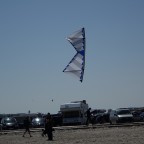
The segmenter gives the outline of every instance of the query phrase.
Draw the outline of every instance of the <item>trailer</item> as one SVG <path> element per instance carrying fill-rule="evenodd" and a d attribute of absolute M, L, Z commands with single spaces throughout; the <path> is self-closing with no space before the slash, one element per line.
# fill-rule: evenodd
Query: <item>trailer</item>
<path fill-rule="evenodd" d="M 64 126 L 65 125 L 79 125 L 86 124 L 87 116 L 86 117 L 86 112 L 88 109 L 88 103 L 87 105 L 86 100 L 82 100 L 84 101 L 76 101 L 68 103 L 67 103 L 60 105 L 60 110 L 62 114 L 63 118 L 62 121 Z"/>

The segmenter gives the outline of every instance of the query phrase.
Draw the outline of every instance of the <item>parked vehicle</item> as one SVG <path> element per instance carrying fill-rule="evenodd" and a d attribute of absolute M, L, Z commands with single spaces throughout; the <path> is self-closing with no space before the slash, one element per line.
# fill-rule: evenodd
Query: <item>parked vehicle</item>
<path fill-rule="evenodd" d="M 60 110 L 62 114 L 63 120 L 63 125 L 75 125 L 82 124 L 86 124 L 87 116 L 86 117 L 86 112 L 88 109 L 88 105 L 85 100 L 81 101 L 77 101 L 64 104 L 60 106 Z"/>
<path fill-rule="evenodd" d="M 133 117 L 133 121 L 136 122 L 140 122 L 142 119 L 140 115 L 142 113 L 138 111 L 133 111 L 132 113 Z"/>
<path fill-rule="evenodd" d="M 140 115 L 141 122 L 142 121 L 144 121 L 144 113 L 143 111 Z"/>
<path fill-rule="evenodd" d="M 97 113 L 99 114 L 93 114 L 91 117 L 91 123 L 94 124 L 98 124 L 98 123 L 102 124 L 103 122 L 103 114 L 101 113 Z"/>
<path fill-rule="evenodd" d="M 15 118 L 11 117 L 5 117 L 1 119 L 2 130 L 3 129 L 17 129 L 19 127 L 17 122 Z"/>
<path fill-rule="evenodd" d="M 110 113 L 110 118 L 109 116 L 110 120 L 110 124 L 113 124 L 125 122 L 133 122 L 133 116 L 129 109 L 115 109 L 117 110 L 112 110 Z"/>
<path fill-rule="evenodd" d="M 94 124 L 98 124 L 99 123 L 100 124 L 109 122 L 109 113 L 96 113 L 98 114 L 93 114 L 91 117 L 91 123 Z"/>
<path fill-rule="evenodd" d="M 38 117 L 34 118 L 32 120 L 32 127 L 44 127 L 44 118 Z"/>
<path fill-rule="evenodd" d="M 0 124 L 0 132 L 2 129 L 2 124 Z"/>
<path fill-rule="evenodd" d="M 62 114 L 60 113 L 56 114 L 52 114 L 53 124 L 53 126 L 62 126 Z"/>

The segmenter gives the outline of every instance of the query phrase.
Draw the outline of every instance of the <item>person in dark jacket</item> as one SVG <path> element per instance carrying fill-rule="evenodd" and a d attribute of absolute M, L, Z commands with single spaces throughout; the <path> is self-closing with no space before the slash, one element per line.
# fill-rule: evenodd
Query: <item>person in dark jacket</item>
<path fill-rule="evenodd" d="M 91 109 L 92 108 L 89 108 L 86 113 L 87 113 L 87 118 L 86 125 L 90 125 L 89 124 L 91 121 L 91 111 L 90 113 Z"/>
<path fill-rule="evenodd" d="M 30 121 L 28 116 L 27 116 L 24 121 L 25 133 L 24 131 L 23 138 L 28 131 L 29 134 L 31 138 L 32 136 L 30 132 Z"/>
<path fill-rule="evenodd" d="M 45 129 L 48 136 L 48 140 L 53 140 L 53 121 L 51 116 L 49 112 L 46 117 L 45 124 Z"/>

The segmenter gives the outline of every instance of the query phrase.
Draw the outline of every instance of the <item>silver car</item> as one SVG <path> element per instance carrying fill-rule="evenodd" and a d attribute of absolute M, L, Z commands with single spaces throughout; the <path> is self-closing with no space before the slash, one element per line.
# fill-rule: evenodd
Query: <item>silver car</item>
<path fill-rule="evenodd" d="M 17 129 L 18 128 L 18 124 L 15 118 L 11 117 L 5 117 L 1 119 L 2 130 L 3 129 Z"/>
<path fill-rule="evenodd" d="M 45 123 L 44 122 L 44 118 L 37 117 L 33 119 L 32 122 L 32 127 L 44 127 Z"/>
<path fill-rule="evenodd" d="M 117 110 L 112 110 L 110 113 L 109 120 L 110 118 L 110 124 L 113 124 L 127 122 L 133 122 L 133 116 L 129 109 L 115 109 Z"/>

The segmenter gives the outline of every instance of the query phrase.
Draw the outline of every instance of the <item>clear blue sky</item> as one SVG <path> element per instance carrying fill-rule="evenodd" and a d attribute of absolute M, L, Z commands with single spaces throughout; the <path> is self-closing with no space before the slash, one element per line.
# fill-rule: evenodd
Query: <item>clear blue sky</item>
<path fill-rule="evenodd" d="M 91 108 L 103 108 L 134 107 L 139 107 L 144 106 L 144 0 L 98 0 L 37 0 L 0 0 L 0 113 L 11 113 L 28 112 L 29 109 L 31 112 L 56 113 L 60 110 L 60 105 L 67 102 L 85 99 Z M 86 62 L 85 73 L 83 83 L 80 82 L 76 79 L 62 72 L 65 67 L 74 55 L 75 51 L 68 41 L 64 38 L 80 28 L 85 26 L 86 36 Z"/>

